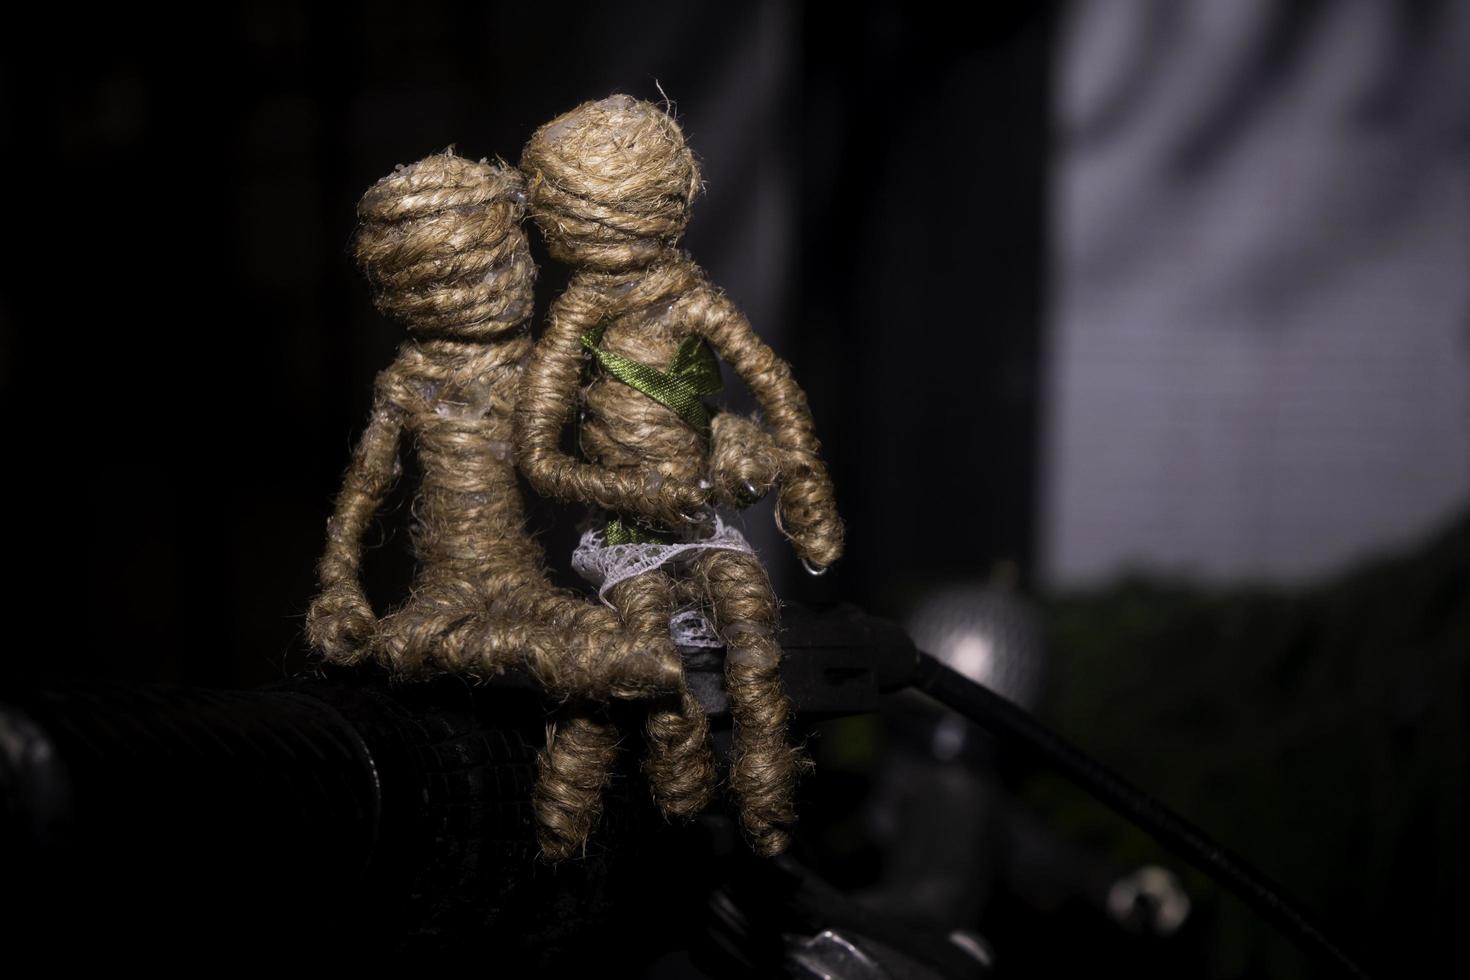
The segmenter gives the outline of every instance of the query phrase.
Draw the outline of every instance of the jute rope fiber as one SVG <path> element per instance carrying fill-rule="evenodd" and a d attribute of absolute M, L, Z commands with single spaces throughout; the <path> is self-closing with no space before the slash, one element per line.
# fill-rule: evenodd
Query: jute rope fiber
<path fill-rule="evenodd" d="M 809 565 L 825 568 L 840 557 L 844 534 L 806 400 L 786 364 L 757 338 L 746 319 L 677 245 L 700 187 L 699 169 L 676 121 L 657 106 L 620 95 L 578 107 L 537 130 L 521 156 L 532 210 L 552 257 L 573 267 L 571 282 L 550 310 L 547 328 L 527 364 L 514 416 L 517 459 L 531 484 L 545 495 L 598 506 L 614 521 L 651 510 L 625 488 L 655 485 L 680 502 L 674 513 L 657 514 L 660 533 L 697 539 L 702 507 L 711 496 L 719 504 L 745 505 L 777 485 L 777 524 Z M 779 678 L 778 605 L 763 567 L 751 554 L 730 550 L 699 550 L 688 561 L 659 567 L 618 583 L 608 595 L 627 626 L 674 671 L 682 671 L 677 650 L 663 644 L 676 604 L 691 597 L 702 603 L 726 645 L 726 681 L 736 727 L 729 781 L 755 851 L 768 856 L 786 849 L 796 780 L 809 763 L 786 741 L 789 706 Z M 576 707 L 557 720 L 543 756 L 536 806 L 544 850 L 553 857 L 575 852 L 585 841 L 617 742 L 617 731 L 594 711 Z M 589 331 L 601 351 L 665 372 L 690 334 L 703 338 L 751 389 L 764 415 L 764 426 L 720 415 L 709 433 L 638 388 L 583 360 Z M 709 803 L 716 782 L 705 717 L 682 683 L 648 713 L 646 771 L 660 807 L 673 817 L 697 813 Z M 561 450 L 561 432 L 579 403 L 581 460 Z"/>
<path fill-rule="evenodd" d="M 603 700 L 679 689 L 683 676 L 661 649 L 626 631 L 613 611 L 547 584 L 542 551 L 527 532 L 513 457 L 512 411 L 524 360 L 532 347 L 528 328 L 536 270 L 522 228 L 526 193 L 518 170 L 445 153 L 400 168 L 370 189 L 359 203 L 354 255 L 372 287 L 376 308 L 406 325 L 411 337 L 376 381 L 373 409 L 337 498 L 318 572 L 320 590 L 306 617 L 309 641 L 328 661 L 345 664 L 374 656 L 402 676 L 444 670 L 485 676 L 524 667 L 554 696 Z M 411 595 L 398 609 L 378 619 L 360 581 L 363 534 L 401 470 L 399 452 L 406 435 L 423 475 L 412 505 L 417 572 Z M 631 509 L 656 516 L 679 512 L 690 501 L 653 483 L 630 477 L 611 485 Z"/>

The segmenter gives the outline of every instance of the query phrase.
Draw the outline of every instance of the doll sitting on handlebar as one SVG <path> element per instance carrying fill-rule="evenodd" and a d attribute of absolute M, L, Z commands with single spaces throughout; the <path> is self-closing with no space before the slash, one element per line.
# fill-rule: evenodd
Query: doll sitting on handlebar
<path fill-rule="evenodd" d="M 742 537 L 705 507 L 690 508 L 671 519 L 647 520 L 624 489 L 636 473 L 710 488 L 714 503 L 744 507 L 775 486 L 777 523 L 809 568 L 824 569 L 840 557 L 844 535 L 806 401 L 787 364 L 756 336 L 744 316 L 677 245 L 700 187 L 699 169 L 676 120 L 657 106 L 620 95 L 580 106 L 537 130 L 522 154 L 531 210 L 552 256 L 574 270 L 527 365 L 515 414 L 517 460 L 532 486 L 551 497 L 587 503 L 600 511 L 599 525 L 585 534 L 572 561 L 651 650 L 673 628 L 685 644 L 723 646 L 735 734 L 729 778 L 744 828 L 758 854 L 774 855 L 787 848 L 795 779 L 808 763 L 787 741 L 788 703 L 780 682 L 777 603 L 764 568 Z M 583 843 L 618 735 L 595 711 L 582 710 L 559 719 L 543 757 L 538 809 L 547 853 L 569 852 Z M 657 803 L 669 815 L 690 816 L 708 805 L 715 773 L 702 709 L 684 686 L 647 716 L 647 770 Z M 765 424 L 708 411 L 701 398 L 720 388 L 719 357 L 756 395 Z M 562 430 L 580 407 L 580 460 L 561 450 Z M 679 655 L 670 643 L 660 654 L 677 668 Z"/>
<path fill-rule="evenodd" d="M 411 337 L 376 381 L 371 419 L 358 444 L 328 525 L 326 548 L 317 569 L 321 589 L 307 616 L 308 638 L 326 660 L 344 664 L 373 656 L 401 676 L 437 670 L 486 675 L 523 667 L 556 697 L 633 697 L 677 687 L 681 673 L 623 628 L 611 610 L 548 583 L 541 548 L 528 532 L 512 452 L 512 408 L 531 339 L 529 327 L 536 271 L 522 226 L 526 192 L 518 170 L 445 152 L 398 169 L 374 185 L 360 200 L 354 250 L 379 310 L 405 324 Z M 423 474 L 413 500 L 416 576 L 408 599 L 379 620 L 361 585 L 362 537 L 400 470 L 400 452 L 407 441 Z M 617 487 L 648 515 L 676 514 L 700 498 L 692 488 L 630 476 Z"/>

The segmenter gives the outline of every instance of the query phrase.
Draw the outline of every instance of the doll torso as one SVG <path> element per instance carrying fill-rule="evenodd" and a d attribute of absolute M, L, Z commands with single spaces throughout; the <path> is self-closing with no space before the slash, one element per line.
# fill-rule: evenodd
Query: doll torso
<path fill-rule="evenodd" d="M 404 414 L 405 427 L 422 474 L 414 499 L 414 549 L 419 562 L 419 583 L 440 579 L 471 583 L 486 595 L 519 580 L 531 569 L 540 575 L 542 551 L 524 529 L 524 516 L 513 456 L 512 413 L 524 359 L 532 344 L 529 335 L 477 344 L 436 341 L 406 345 L 394 366 L 389 398 Z"/>
<path fill-rule="evenodd" d="M 593 362 L 585 391 L 580 431 L 580 448 L 590 463 L 609 468 L 649 468 L 669 478 L 696 481 L 706 472 L 709 452 L 706 434 L 689 425 L 673 410 L 613 376 Z M 580 275 L 575 285 L 590 292 L 593 305 L 606 311 L 598 347 L 659 371 L 668 370 L 680 347 L 694 332 L 684 313 L 689 297 L 706 287 L 697 267 L 684 259 L 660 264 L 620 280 L 609 276 Z"/>

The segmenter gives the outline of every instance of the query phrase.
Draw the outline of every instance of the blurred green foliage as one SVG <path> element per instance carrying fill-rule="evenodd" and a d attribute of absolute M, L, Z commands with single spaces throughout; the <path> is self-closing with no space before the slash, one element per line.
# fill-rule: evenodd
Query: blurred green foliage
<path fill-rule="evenodd" d="M 1438 956 L 1468 967 L 1459 932 L 1470 919 L 1467 800 L 1470 753 L 1470 519 L 1467 513 L 1413 553 L 1374 562 L 1331 581 L 1293 590 L 1258 588 L 1222 592 L 1136 577 L 1099 591 L 1051 598 L 1045 606 L 1053 650 L 1053 683 L 1043 716 L 1061 732 L 1196 823 L 1306 901 L 1329 931 L 1380 976 L 1427 975 Z M 1210 924 L 1214 977 L 1314 975 L 1309 965 L 1241 902 L 1220 896 L 1204 877 L 1190 872 L 1184 878 Z M 1180 867 L 1147 838 L 1067 784 L 1041 775 L 1030 780 L 1024 793 L 1059 829 L 1132 861 L 1152 860 Z"/>

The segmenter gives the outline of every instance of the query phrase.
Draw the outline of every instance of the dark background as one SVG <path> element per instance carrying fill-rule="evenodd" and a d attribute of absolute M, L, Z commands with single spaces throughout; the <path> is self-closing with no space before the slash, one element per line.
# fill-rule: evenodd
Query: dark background
<path fill-rule="evenodd" d="M 444 147 L 514 160 L 534 126 L 583 100 L 616 91 L 675 99 L 709 185 L 686 243 L 796 370 L 812 401 L 852 536 L 851 556 L 830 579 L 810 583 L 770 544 L 782 593 L 796 599 L 839 594 L 882 607 L 896 583 L 974 567 L 976 556 L 1028 559 L 1031 536 L 1048 22 L 1045 12 L 976 14 L 961 22 L 883 3 L 856 17 L 822 7 L 563 8 L 429 3 L 401 11 L 387 4 L 332 12 L 282 4 L 223 5 L 182 17 L 106 9 L 75 23 L 51 14 L 6 38 L 3 116 L 19 221 L 5 302 L 4 390 L 21 527 L 14 548 L 32 569 L 24 605 L 53 625 L 69 653 L 48 668 L 223 684 L 259 682 L 293 663 L 329 501 L 367 410 L 372 375 L 389 362 L 401 332 L 373 312 L 347 251 L 356 199 L 380 175 Z M 748 230 L 748 190 L 766 172 L 800 196 L 781 286 L 751 282 L 756 246 Z M 946 130 L 938 147 L 934 128 L 960 108 L 987 126 Z M 950 330 L 976 309 L 989 310 L 989 330 Z M 389 520 L 390 555 L 404 542 Z"/>
<path fill-rule="evenodd" d="M 1051 5 L 982 5 L 977 13 L 919 3 L 581 6 L 424 3 L 342 9 L 273 3 L 223 4 L 168 15 L 125 8 L 27 10 L 5 32 L 0 74 L 7 250 L 0 304 L 0 393 L 7 421 L 9 673 L 254 686 L 303 667 L 302 624 L 330 501 L 368 407 L 372 375 L 389 362 L 402 334 L 373 311 L 347 251 L 356 199 L 379 176 L 452 143 L 465 155 L 515 158 L 535 126 L 581 101 L 617 91 L 673 99 L 708 180 L 686 244 L 793 367 L 810 396 L 850 532 L 849 557 L 823 580 L 804 577 L 770 532 L 756 532 L 784 599 L 854 601 L 879 614 L 902 615 L 929 584 L 958 577 L 1036 581 L 1050 101 L 1057 9 Z M 1463 912 L 1469 547 L 1463 521 L 1420 551 L 1297 590 L 1200 591 L 1183 582 L 1130 580 L 1082 597 L 1042 597 L 1056 648 L 1051 720 L 1287 882 L 1382 967 L 1447 951 Z M 1245 913 L 1191 880 L 1217 929 L 1203 945 L 1221 975 L 1298 975 L 1303 966 Z M 1022 790 L 1065 831 L 1118 854 L 1165 860 L 1065 789 L 1041 781 Z M 384 602 L 406 581 L 406 494 L 399 493 L 371 560 L 374 592 Z M 773 257 L 750 202 L 761 187 L 785 202 L 783 252 Z M 553 511 L 538 512 L 552 561 L 564 561 L 568 541 Z"/>

